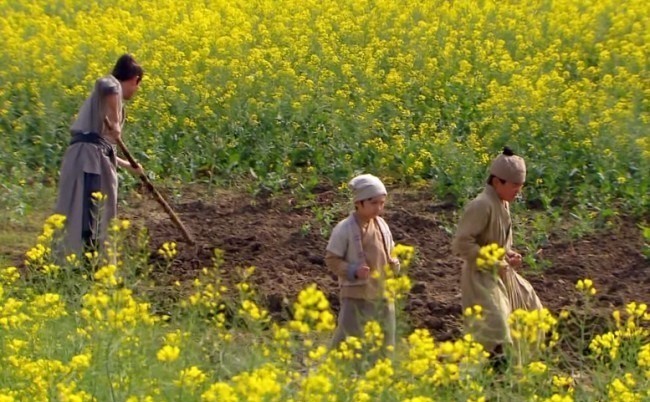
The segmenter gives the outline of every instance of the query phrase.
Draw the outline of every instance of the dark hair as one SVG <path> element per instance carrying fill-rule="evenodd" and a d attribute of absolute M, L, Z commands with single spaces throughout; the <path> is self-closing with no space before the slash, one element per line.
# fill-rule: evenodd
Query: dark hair
<path fill-rule="evenodd" d="M 134 77 L 138 77 L 138 82 L 142 79 L 144 72 L 143 68 L 137 63 L 132 55 L 128 54 L 123 54 L 117 61 L 113 69 L 112 74 L 119 82 L 131 80 Z"/>
<path fill-rule="evenodd" d="M 515 155 L 514 151 L 510 148 L 506 146 L 506 147 L 503 148 L 503 154 L 507 156 L 511 156 Z"/>
<path fill-rule="evenodd" d="M 496 178 L 502 183 L 500 184 L 505 184 L 506 182 L 506 180 L 499 178 L 496 176 L 492 174 L 490 174 L 485 184 L 492 185 L 492 181 L 495 177 Z"/>
<path fill-rule="evenodd" d="M 371 199 L 375 197 L 370 197 L 372 198 L 368 198 L 361 200 L 359 200 L 354 202 L 355 206 L 355 210 L 359 209 L 356 203 L 358 202 L 362 205 L 360 206 L 364 206 L 364 203 L 367 201 L 373 200 Z"/>

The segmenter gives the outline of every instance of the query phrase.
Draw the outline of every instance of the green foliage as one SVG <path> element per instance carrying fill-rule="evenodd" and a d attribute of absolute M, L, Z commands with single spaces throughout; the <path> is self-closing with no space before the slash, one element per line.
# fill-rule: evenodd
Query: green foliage
<path fill-rule="evenodd" d="M 206 2 L 98 3 L 36 1 L 28 7 L 14 1 L 1 3 L 4 45 L 0 60 L 0 176 L 5 183 L 29 178 L 52 183 L 68 140 L 67 127 L 96 78 L 108 72 L 119 53 L 132 51 L 147 71 L 142 86 L 129 106 L 124 138 L 152 178 L 225 184 L 253 178 L 264 191 L 276 192 L 291 188 L 312 188 L 325 178 L 338 185 L 360 170 L 376 173 L 389 182 L 430 187 L 438 198 L 466 199 L 482 184 L 490 160 L 507 144 L 526 157 L 529 167 L 528 200 L 543 209 L 556 205 L 569 210 L 605 211 L 610 208 L 638 214 L 648 210 L 650 197 L 650 144 L 645 127 L 650 118 L 646 98 L 650 78 L 643 56 L 650 51 L 640 36 L 649 19 L 644 1 L 635 0 L 620 8 L 617 2 L 562 1 L 554 3 L 531 1 L 501 4 L 467 1 L 417 1 L 402 5 L 392 2 L 325 1 L 237 2 L 215 0 Z"/>

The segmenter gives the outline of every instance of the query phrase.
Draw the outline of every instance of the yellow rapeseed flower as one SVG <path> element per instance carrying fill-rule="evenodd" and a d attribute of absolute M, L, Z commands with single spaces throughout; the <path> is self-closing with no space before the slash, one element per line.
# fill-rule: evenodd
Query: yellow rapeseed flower
<path fill-rule="evenodd" d="M 552 379 L 553 388 L 559 391 L 567 391 L 572 392 L 575 384 L 575 382 L 573 378 L 569 376 L 562 376 L 554 375 Z"/>
<path fill-rule="evenodd" d="M 159 361 L 166 362 L 172 362 L 178 359 L 180 355 L 180 348 L 176 346 L 165 345 L 157 352 L 156 356 Z"/>
<path fill-rule="evenodd" d="M 491 244 L 487 245 L 480 248 L 478 256 L 476 260 L 476 265 L 479 270 L 491 272 L 496 272 L 499 268 L 503 262 L 506 253 L 504 248 L 500 247 L 496 242 Z"/>
<path fill-rule="evenodd" d="M 399 259 L 400 263 L 402 269 L 407 269 L 410 265 L 412 260 L 415 253 L 415 247 L 401 244 L 397 243 L 392 252 L 392 257 Z"/>
<path fill-rule="evenodd" d="M 107 197 L 107 195 L 102 193 L 102 192 L 97 191 L 99 192 L 93 192 L 91 195 L 92 199 L 97 202 L 101 202 L 105 200 Z"/>
<path fill-rule="evenodd" d="M 232 386 L 226 383 L 222 382 L 218 382 L 211 385 L 201 396 L 201 402 L 239 402 L 240 400 Z"/>
<path fill-rule="evenodd" d="M 471 307 L 468 307 L 464 310 L 463 315 L 468 318 L 474 319 L 479 321 L 483 319 L 483 309 L 481 305 L 475 305 Z"/>
<path fill-rule="evenodd" d="M 232 378 L 233 386 L 240 400 L 253 401 L 259 401 L 272 400 L 273 397 L 279 395 L 282 389 L 283 385 L 284 370 L 280 369 L 273 365 L 268 363 L 249 372 L 243 372 L 238 374 Z"/>
<path fill-rule="evenodd" d="M 3 390 L 4 391 L 0 391 L 0 402 L 13 402 L 17 400 L 11 394 L 3 392 L 5 391 Z"/>
<path fill-rule="evenodd" d="M 178 380 L 174 380 L 174 384 L 180 387 L 186 387 L 192 389 L 196 388 L 207 380 L 207 375 L 196 366 L 191 366 L 191 367 L 184 369 L 180 372 Z"/>
<path fill-rule="evenodd" d="M 384 333 L 382 329 L 380 324 L 376 321 L 370 321 L 365 324 L 364 329 L 364 342 L 369 348 L 369 352 L 373 353 L 381 349 L 384 343 Z"/>
<path fill-rule="evenodd" d="M 301 381 L 299 393 L 298 393 L 300 400 L 309 401 L 317 400 L 322 401 L 326 397 L 331 394 L 334 387 L 331 381 L 327 376 L 320 373 L 316 373 L 308 376 Z"/>
<path fill-rule="evenodd" d="M 641 347 L 638 354 L 638 363 L 639 367 L 645 370 L 645 376 L 647 380 L 650 380 L 650 343 L 647 343 Z"/>
<path fill-rule="evenodd" d="M 77 386 L 75 382 L 71 381 L 67 383 L 61 382 L 57 383 L 56 386 L 58 393 L 58 399 L 62 402 L 90 402 L 95 400 L 90 393 L 84 391 L 76 390 Z"/>
<path fill-rule="evenodd" d="M 96 281 L 103 284 L 107 286 L 115 286 L 122 281 L 120 280 L 116 274 L 117 272 L 117 266 L 110 264 L 100 268 L 94 275 Z"/>
<path fill-rule="evenodd" d="M 590 279 L 586 279 L 582 280 L 581 278 L 576 284 L 576 289 L 580 291 L 582 293 L 587 296 L 591 296 L 595 295 L 597 291 L 593 285 L 593 281 Z"/>
<path fill-rule="evenodd" d="M 20 278 L 20 274 L 16 267 L 10 266 L 11 267 L 1 268 L 0 271 L 0 285 L 11 285 L 15 282 Z"/>
<path fill-rule="evenodd" d="M 526 368 L 526 372 L 532 375 L 539 375 L 543 374 L 547 372 L 548 368 L 546 364 L 540 361 L 536 361 L 528 364 Z"/>
<path fill-rule="evenodd" d="M 409 277 L 405 275 L 399 276 L 386 279 L 384 287 L 384 297 L 389 301 L 387 302 L 392 303 L 398 300 L 405 298 L 412 285 L 411 281 Z"/>
<path fill-rule="evenodd" d="M 335 320 L 330 308 L 329 302 L 322 291 L 318 290 L 315 284 L 311 284 L 300 292 L 294 305 L 293 319 L 289 323 L 289 328 L 297 332 L 305 334 L 311 331 L 322 332 L 332 331 L 335 327 Z"/>
<path fill-rule="evenodd" d="M 80 354 L 72 357 L 69 366 L 74 371 L 79 371 L 90 367 L 92 359 L 92 354 Z"/>
<path fill-rule="evenodd" d="M 621 343 L 619 336 L 614 332 L 606 332 L 608 333 L 597 335 L 595 336 L 590 343 L 589 347 L 592 352 L 598 357 L 608 357 L 611 359 L 617 359 L 619 350 Z"/>
<path fill-rule="evenodd" d="M 238 310 L 239 314 L 253 322 L 267 322 L 270 318 L 267 310 L 257 305 L 258 304 L 251 300 L 243 300 L 241 303 L 241 308 Z"/>
<path fill-rule="evenodd" d="M 551 397 L 543 399 L 542 401 L 545 402 L 574 402 L 574 399 L 572 395 L 568 394 L 560 394 L 556 393 L 551 396 Z"/>
<path fill-rule="evenodd" d="M 637 381 L 631 373 L 625 373 L 622 378 L 615 378 L 608 384 L 608 400 L 612 402 L 638 402 L 642 401 L 641 393 L 637 391 Z"/>
<path fill-rule="evenodd" d="M 167 260 L 172 260 L 178 253 L 177 246 L 175 242 L 165 242 L 163 244 L 158 251 L 158 254 L 162 256 Z"/>

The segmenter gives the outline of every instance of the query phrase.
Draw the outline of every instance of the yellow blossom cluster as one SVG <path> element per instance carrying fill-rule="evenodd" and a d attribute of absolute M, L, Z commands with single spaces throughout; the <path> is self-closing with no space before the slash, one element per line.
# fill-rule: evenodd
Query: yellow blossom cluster
<path fill-rule="evenodd" d="M 25 265 L 33 269 L 41 270 L 47 274 L 56 275 L 61 267 L 52 261 L 52 244 L 57 233 L 61 233 L 64 227 L 66 218 L 62 215 L 58 214 L 53 214 L 47 218 L 43 226 L 42 232 L 37 239 L 37 244 L 25 253 Z"/>
<path fill-rule="evenodd" d="M 415 330 L 408 338 L 409 349 L 407 361 L 403 364 L 403 368 L 415 378 L 424 383 L 436 386 L 444 386 L 465 381 L 465 377 L 461 375 L 461 366 L 465 366 L 466 369 L 472 366 L 477 367 L 484 363 L 488 356 L 481 345 L 475 342 L 469 334 L 458 340 L 436 343 L 430 333 L 425 330 Z"/>
<path fill-rule="evenodd" d="M 106 200 L 107 199 L 107 195 L 99 191 L 91 193 L 91 196 L 95 203 L 99 204 Z"/>
<path fill-rule="evenodd" d="M 504 263 L 503 259 L 506 253 L 505 249 L 501 247 L 495 243 L 493 243 L 488 245 L 480 247 L 478 256 L 476 260 L 476 267 L 480 270 L 491 272 L 497 272 L 500 266 Z"/>
<path fill-rule="evenodd" d="M 235 286 L 239 290 L 241 303 L 238 312 L 248 326 L 252 324 L 258 325 L 270 321 L 269 311 L 255 301 L 256 292 L 250 284 L 249 281 L 256 269 L 253 265 L 247 268 L 239 270 L 240 280 Z"/>
<path fill-rule="evenodd" d="M 163 362 L 172 362 L 179 358 L 180 353 L 180 349 L 178 346 L 164 345 L 156 354 L 157 359 Z"/>
<path fill-rule="evenodd" d="M 293 320 L 290 321 L 289 326 L 292 330 L 304 334 L 314 331 L 319 332 L 326 332 L 335 329 L 335 321 L 334 316 L 330 310 L 329 302 L 322 291 L 318 290 L 315 285 L 311 285 L 299 292 L 297 300 L 294 304 Z"/>
<path fill-rule="evenodd" d="M 20 277 L 20 273 L 16 267 L 11 266 L 11 267 L 0 268 L 0 286 L 7 286 L 11 285 L 17 281 Z M 0 295 L 1 297 L 1 292 Z"/>
<path fill-rule="evenodd" d="M 507 141 L 525 154 L 534 154 L 538 168 L 530 172 L 534 183 L 544 173 L 543 184 L 531 189 L 528 195 L 548 206 L 578 179 L 583 183 L 570 195 L 581 204 L 606 203 L 619 196 L 637 208 L 647 206 L 647 174 L 650 158 L 650 145 L 644 127 L 650 120 L 647 104 L 649 81 L 645 56 L 649 51 L 645 30 L 649 19 L 644 0 L 629 0 L 623 8 L 617 1 L 559 0 L 549 4 L 531 0 L 508 2 L 462 0 L 450 2 L 412 1 L 405 4 L 384 0 L 230 2 L 226 0 L 122 3 L 112 0 L 90 7 L 80 0 L 71 0 L 54 6 L 46 0 L 35 0 L 27 7 L 19 3 L 3 3 L 0 24 L 3 43 L 0 100 L 0 123 L 10 135 L 0 138 L 3 160 L 23 161 L 24 167 L 5 161 L 8 171 L 21 170 L 22 181 L 39 165 L 37 175 L 49 176 L 59 169 L 59 159 L 41 156 L 62 154 L 66 144 L 58 137 L 99 76 L 107 74 L 120 53 L 132 51 L 146 70 L 141 90 L 130 103 L 129 124 L 133 132 L 154 133 L 131 138 L 146 153 L 149 170 L 188 179 L 199 173 L 215 176 L 253 172 L 257 178 L 272 181 L 279 177 L 295 185 L 305 183 L 304 176 L 327 175 L 339 182 L 362 165 L 395 181 L 432 184 L 437 195 L 466 195 L 470 184 L 483 175 L 494 150 Z"/>
<path fill-rule="evenodd" d="M 401 269 L 407 269 L 411 264 L 413 258 L 415 254 L 415 247 L 406 245 L 399 243 L 398 242 L 393 249 L 391 256 L 398 259 L 400 261 L 400 265 Z"/>
<path fill-rule="evenodd" d="M 393 385 L 395 381 L 394 376 L 394 370 L 392 361 L 386 358 L 378 360 L 365 374 L 364 377 L 357 382 L 357 386 L 352 400 L 356 402 L 369 402 L 381 399 L 382 394 Z"/>
<path fill-rule="evenodd" d="M 475 305 L 471 307 L 468 307 L 464 310 L 463 315 L 468 318 L 474 319 L 479 321 L 483 319 L 483 309 L 481 305 Z"/>
<path fill-rule="evenodd" d="M 66 218 L 64 215 L 58 214 L 54 214 L 47 218 L 43 226 L 42 234 L 38 236 L 37 241 L 41 244 L 50 242 L 53 238 L 56 232 L 62 230 L 65 224 Z"/>
<path fill-rule="evenodd" d="M 82 298 L 82 307 L 78 314 L 86 321 L 87 325 L 81 332 L 90 337 L 93 332 L 114 330 L 127 331 L 140 324 L 152 325 L 159 320 L 150 313 L 150 304 L 145 302 L 138 302 L 133 296 L 133 290 L 120 286 L 122 279 L 115 265 L 108 265 L 99 269 L 94 275 L 96 282 Z"/>
<path fill-rule="evenodd" d="M 195 389 L 196 388 L 206 381 L 207 377 L 205 373 L 196 366 L 191 366 L 190 368 L 184 369 L 180 372 L 179 377 L 174 383 L 177 387 L 183 387 L 191 389 Z"/>
<path fill-rule="evenodd" d="M 512 338 L 519 341 L 532 345 L 542 341 L 550 335 L 549 346 L 554 346 L 558 339 L 558 335 L 555 331 L 558 322 L 548 309 L 544 308 L 545 309 L 527 311 L 522 309 L 518 309 L 511 313 L 508 319 Z M 545 347 L 542 343 L 541 348 Z"/>
<path fill-rule="evenodd" d="M 198 277 L 192 281 L 192 290 L 187 299 L 181 301 L 181 306 L 189 312 L 192 311 L 196 314 L 198 314 L 213 325 L 218 329 L 218 336 L 223 340 L 229 340 L 231 336 L 227 332 L 221 331 L 224 327 L 226 323 L 226 307 L 224 296 L 228 289 L 223 283 L 223 273 L 222 269 L 223 259 L 223 250 L 215 249 L 213 252 L 213 266 L 208 268 L 202 268 Z M 176 285 L 181 286 L 180 281 Z"/>
<path fill-rule="evenodd" d="M 576 284 L 576 289 L 578 290 L 585 295 L 590 296 L 591 296 L 595 295 L 597 291 L 593 284 L 593 281 L 590 279 L 580 279 Z"/>
<path fill-rule="evenodd" d="M 608 400 L 612 402 L 640 402 L 644 400 L 644 396 L 641 391 L 637 389 L 638 385 L 637 381 L 631 373 L 625 373 L 622 378 L 615 378 L 608 384 Z"/>
<path fill-rule="evenodd" d="M 175 242 L 165 242 L 160 248 L 157 253 L 167 260 L 172 260 L 178 253 L 177 246 Z"/>
<path fill-rule="evenodd" d="M 405 298 L 412 286 L 411 280 L 408 276 L 404 275 L 399 275 L 401 276 L 386 278 L 384 286 L 384 297 L 391 303 L 401 299 Z"/>
<path fill-rule="evenodd" d="M 627 318 L 624 322 L 621 318 L 621 311 L 616 310 L 612 313 L 616 326 L 616 330 L 597 335 L 591 340 L 589 347 L 592 352 L 599 358 L 606 358 L 611 361 L 618 359 L 620 356 L 621 349 L 630 344 L 645 340 L 650 336 L 650 331 L 647 326 L 650 322 L 650 312 L 648 312 L 648 306 L 644 303 L 631 302 L 626 305 L 625 312 Z"/>
<path fill-rule="evenodd" d="M 383 292 L 384 298 L 393 304 L 396 300 L 402 300 L 408 293 L 412 286 L 411 279 L 406 275 L 397 273 L 390 264 L 384 268 L 385 275 L 383 277 Z M 397 259 L 400 264 L 400 272 L 405 272 L 411 264 L 413 258 L 415 254 L 415 248 L 410 246 L 397 243 L 391 253 L 391 257 Z M 376 270 L 373 277 L 382 279 L 382 275 Z"/>
<path fill-rule="evenodd" d="M 213 277 L 205 267 L 202 271 L 202 278 L 198 278 L 193 281 L 193 286 L 195 290 L 189 297 L 185 304 L 193 306 L 200 306 L 209 310 L 222 310 L 226 307 L 224 306 L 222 300 L 223 293 L 227 291 L 226 287 L 220 283 L 218 279 L 213 283 L 209 280 Z"/>
<path fill-rule="evenodd" d="M 333 389 L 336 384 L 332 384 L 332 382 L 328 376 L 318 373 L 310 375 L 303 379 L 300 385 L 300 391 L 298 395 L 298 400 L 309 401 L 336 402 L 337 398 L 333 391 Z"/>

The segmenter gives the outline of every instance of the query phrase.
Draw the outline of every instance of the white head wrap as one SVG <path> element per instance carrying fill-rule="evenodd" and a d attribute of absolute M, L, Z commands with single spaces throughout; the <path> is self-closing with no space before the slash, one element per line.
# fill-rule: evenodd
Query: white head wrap
<path fill-rule="evenodd" d="M 353 178 L 349 183 L 349 186 L 353 193 L 353 198 L 354 202 L 364 200 L 382 195 L 387 195 L 386 188 L 379 178 L 370 174 L 363 174 Z"/>

